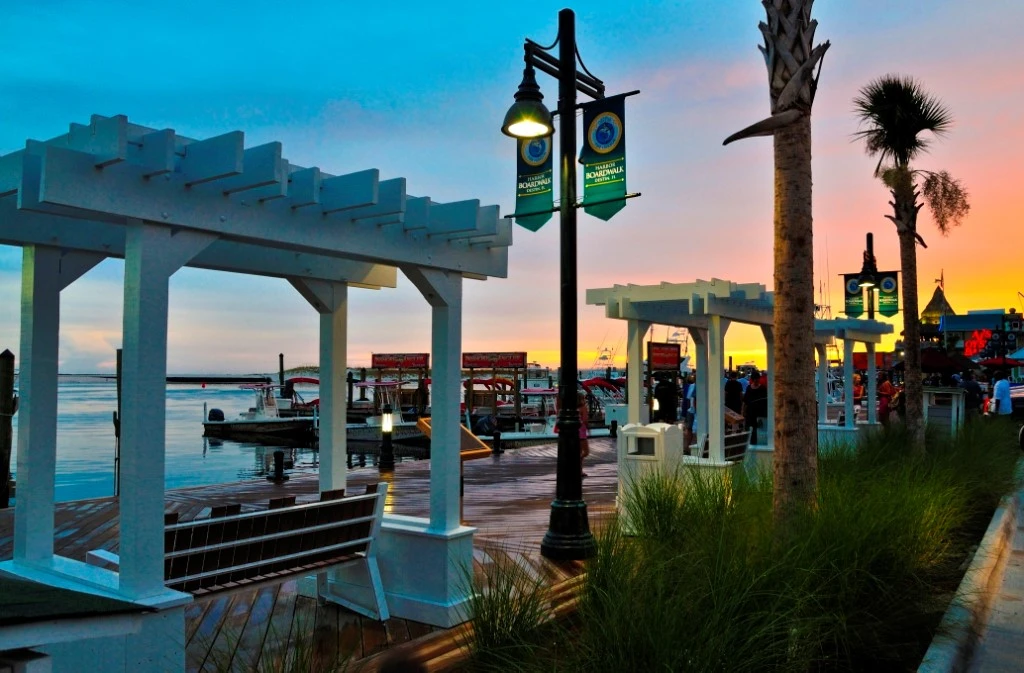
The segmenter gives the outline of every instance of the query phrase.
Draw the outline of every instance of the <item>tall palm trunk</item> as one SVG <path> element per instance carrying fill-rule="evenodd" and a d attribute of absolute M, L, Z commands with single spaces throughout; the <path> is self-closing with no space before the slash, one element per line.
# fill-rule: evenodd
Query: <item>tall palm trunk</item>
<path fill-rule="evenodd" d="M 925 447 L 920 327 L 916 257 L 917 233 L 917 216 L 923 204 L 917 203 L 917 192 L 910 171 L 905 166 L 894 171 L 891 180 L 892 203 L 894 215 L 889 217 L 896 226 L 900 249 L 904 317 L 905 377 L 904 393 L 906 425 L 915 451 L 924 451 Z"/>
<path fill-rule="evenodd" d="M 817 484 L 817 424 L 814 351 L 814 310 L 812 212 L 811 137 L 811 117 L 807 115 L 774 133 L 775 183 L 774 246 L 774 353 L 775 407 L 774 510 L 777 519 L 785 519 L 792 510 L 814 504 Z"/>
<path fill-rule="evenodd" d="M 776 521 L 785 521 L 793 511 L 815 506 L 817 486 L 817 418 L 815 403 L 813 331 L 814 327 L 811 132 L 811 114 L 822 58 L 830 43 L 813 45 L 817 22 L 810 18 L 813 0 L 762 0 L 768 21 L 758 24 L 765 43 L 760 48 L 768 70 L 771 116 L 726 138 L 724 145 L 743 138 L 772 135 L 774 140 L 775 182 L 774 239 L 774 370 L 770 374 L 774 381 L 774 514 Z"/>
<path fill-rule="evenodd" d="M 913 232 L 900 230 L 898 234 L 900 253 L 904 302 L 905 385 L 904 392 L 906 414 L 905 421 L 915 451 L 924 451 L 923 389 L 920 337 L 920 321 L 909 316 L 919 316 L 918 301 L 916 256 L 916 239 Z"/>

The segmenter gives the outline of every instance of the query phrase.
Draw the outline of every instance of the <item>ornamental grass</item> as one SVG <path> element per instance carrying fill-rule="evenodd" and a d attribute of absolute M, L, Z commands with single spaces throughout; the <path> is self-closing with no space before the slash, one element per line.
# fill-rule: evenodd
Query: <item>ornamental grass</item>
<path fill-rule="evenodd" d="M 590 562 L 577 614 L 559 623 L 534 622 L 539 588 L 516 576 L 503 583 L 489 577 L 493 594 L 474 616 L 474 629 L 488 638 L 477 643 L 466 671 L 526 671 L 800 671 L 915 670 L 925 652 L 1000 498 L 1016 489 L 1015 467 L 1020 456 L 1015 436 L 1002 425 L 976 421 L 955 440 L 930 435 L 926 455 L 912 455 L 901 427 L 886 428 L 850 451 L 829 450 L 820 455 L 818 506 L 795 517 L 782 532 L 773 524 L 771 475 L 736 472 L 731 480 L 700 473 L 655 473 L 638 480 L 624 504 L 630 531 L 617 519 L 598 532 L 598 552 Z"/>

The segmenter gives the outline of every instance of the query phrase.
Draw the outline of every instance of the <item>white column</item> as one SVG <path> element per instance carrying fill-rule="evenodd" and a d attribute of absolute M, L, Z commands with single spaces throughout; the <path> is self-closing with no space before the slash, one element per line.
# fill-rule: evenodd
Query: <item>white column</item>
<path fill-rule="evenodd" d="M 775 360 L 773 327 L 769 325 L 762 325 L 761 327 L 766 343 L 767 356 L 766 360 L 768 385 L 767 390 L 767 406 L 764 433 L 764 437 L 759 433 L 759 442 L 773 450 L 774 446 L 775 391 Z"/>
<path fill-rule="evenodd" d="M 643 361 L 643 339 L 650 327 L 651 323 L 646 321 L 631 319 L 627 321 L 627 366 L 629 371 L 627 377 L 627 396 L 628 400 L 627 423 L 632 424 L 640 424 L 642 417 L 641 410 L 644 404 L 643 394 L 645 379 Z"/>
<path fill-rule="evenodd" d="M 690 333 L 694 340 L 696 351 L 696 379 L 695 383 L 697 387 L 696 398 L 697 409 L 695 414 L 693 432 L 695 440 L 699 440 L 699 435 L 708 431 L 708 407 L 709 403 L 708 386 L 708 342 L 709 338 L 707 330 L 697 329 L 692 329 Z"/>
<path fill-rule="evenodd" d="M 187 231 L 174 232 L 164 227 L 132 220 L 126 228 L 123 334 L 120 527 L 120 591 L 129 598 L 142 598 L 164 592 L 164 511 L 167 347 L 169 277 L 180 267 L 215 240 L 213 236 Z"/>
<path fill-rule="evenodd" d="M 823 424 L 827 422 L 828 384 L 828 365 L 826 344 L 814 344 L 818 355 L 818 374 L 817 389 L 818 411 L 818 423 Z"/>
<path fill-rule="evenodd" d="M 454 531 L 460 527 L 460 504 L 461 444 L 459 411 L 461 379 L 461 352 L 463 288 L 462 276 L 455 273 L 416 268 L 403 270 L 432 306 L 431 430 L 430 499 L 430 530 L 439 533 Z"/>
<path fill-rule="evenodd" d="M 709 458 L 718 462 L 724 462 L 724 364 L 725 360 L 724 349 L 724 338 L 730 324 L 729 320 L 712 314 L 709 318 L 707 334 L 707 372 L 706 385 L 708 401 L 706 411 L 707 425 L 709 437 Z"/>
<path fill-rule="evenodd" d="M 102 255 L 87 253 L 62 253 L 56 248 L 30 245 L 23 248 L 21 307 L 21 340 L 20 349 L 17 472 L 18 491 L 15 506 L 13 558 L 17 561 L 44 562 L 53 557 L 54 535 L 54 518 L 60 295 L 60 291 L 102 260 Z"/>
<path fill-rule="evenodd" d="M 319 478 L 321 491 L 346 488 L 347 466 L 347 385 L 346 381 L 347 365 L 347 320 L 348 316 L 347 285 L 333 282 L 332 302 L 329 310 L 320 314 L 320 422 L 319 451 L 320 463 Z"/>
<path fill-rule="evenodd" d="M 854 407 L 853 354 L 855 342 L 851 339 L 844 337 L 844 395 L 845 427 L 850 428 L 855 427 Z"/>
<path fill-rule="evenodd" d="M 347 472 L 347 346 L 348 288 L 345 283 L 306 279 L 290 278 L 289 282 L 318 312 L 320 317 L 319 334 L 319 365 L 320 373 L 319 396 L 319 486 L 321 491 L 346 488 Z"/>
<path fill-rule="evenodd" d="M 867 420 L 869 424 L 873 424 L 877 423 L 877 384 L 876 345 L 871 342 L 866 342 L 868 364 L 867 367 L 867 377 L 868 379 L 866 392 L 867 416 Z"/>

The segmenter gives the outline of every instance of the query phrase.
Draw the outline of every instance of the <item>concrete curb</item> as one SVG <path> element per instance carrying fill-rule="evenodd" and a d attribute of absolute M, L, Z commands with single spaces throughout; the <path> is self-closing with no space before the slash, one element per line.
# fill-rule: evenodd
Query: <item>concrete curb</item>
<path fill-rule="evenodd" d="M 918 669 L 919 673 L 951 673 L 967 670 L 999 589 L 1005 568 L 1012 549 L 1013 536 L 1017 527 L 1017 513 L 1024 495 L 1023 489 L 1002 499 L 965 575 L 940 624 L 937 632 Z"/>

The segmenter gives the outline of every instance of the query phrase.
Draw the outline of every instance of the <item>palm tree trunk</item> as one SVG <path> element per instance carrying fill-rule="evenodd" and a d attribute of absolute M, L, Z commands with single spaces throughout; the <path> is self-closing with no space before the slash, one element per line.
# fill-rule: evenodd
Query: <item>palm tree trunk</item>
<path fill-rule="evenodd" d="M 916 256 L 916 240 L 913 227 L 908 226 L 898 227 L 904 304 L 903 311 L 904 315 L 905 381 L 904 393 L 906 406 L 905 417 L 907 428 L 913 444 L 912 450 L 923 452 L 925 447 L 923 405 L 923 392 L 920 329 Z"/>
<path fill-rule="evenodd" d="M 811 136 L 810 115 L 804 115 L 799 121 L 774 133 L 775 185 L 774 244 L 774 370 L 771 374 L 775 379 L 774 460 L 774 514 L 777 521 L 785 520 L 793 510 L 814 506 L 816 499 L 817 471 L 817 420 L 814 378 L 815 372 L 813 339 L 814 319 Z"/>

